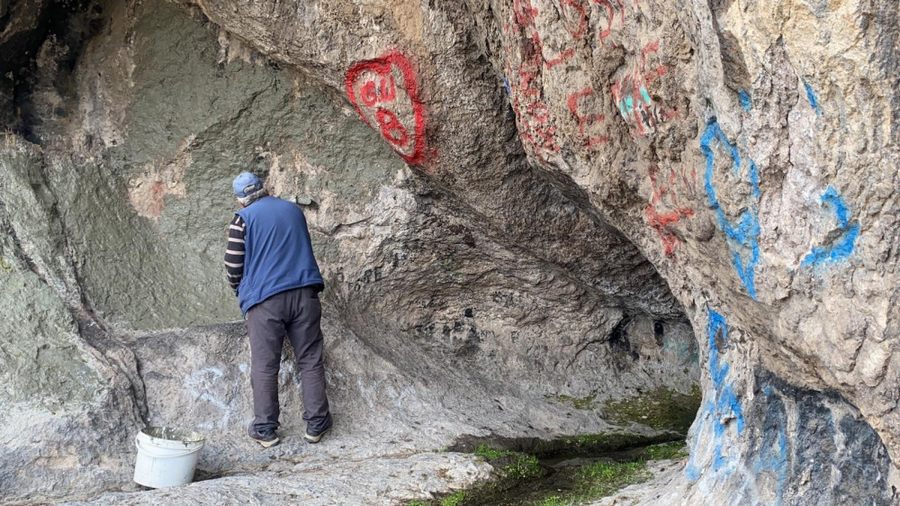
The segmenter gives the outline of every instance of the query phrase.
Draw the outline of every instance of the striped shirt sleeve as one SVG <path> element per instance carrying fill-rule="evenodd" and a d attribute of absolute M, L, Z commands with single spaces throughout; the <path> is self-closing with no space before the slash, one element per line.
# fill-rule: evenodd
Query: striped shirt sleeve
<path fill-rule="evenodd" d="M 244 266 L 245 242 L 244 238 L 245 234 L 245 224 L 241 216 L 235 215 L 228 228 L 228 234 L 227 245 L 224 260 L 228 281 L 232 289 L 237 293 L 238 287 L 243 276 Z"/>

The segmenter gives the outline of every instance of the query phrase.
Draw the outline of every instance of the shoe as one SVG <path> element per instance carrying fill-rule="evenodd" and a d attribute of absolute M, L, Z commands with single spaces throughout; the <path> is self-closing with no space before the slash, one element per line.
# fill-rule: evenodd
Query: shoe
<path fill-rule="evenodd" d="M 269 448 L 278 444 L 280 440 L 273 429 L 258 431 L 251 429 L 249 435 L 250 437 L 264 448 Z"/>
<path fill-rule="evenodd" d="M 329 414 L 326 425 L 321 430 L 317 431 L 310 430 L 309 425 L 304 435 L 304 439 L 308 442 L 312 444 L 318 443 L 322 438 L 322 437 L 332 426 L 332 420 Z"/>

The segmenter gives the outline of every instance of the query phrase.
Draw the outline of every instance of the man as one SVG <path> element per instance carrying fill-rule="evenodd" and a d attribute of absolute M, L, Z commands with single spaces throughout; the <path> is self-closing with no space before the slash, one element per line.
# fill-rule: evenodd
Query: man
<path fill-rule="evenodd" d="M 233 182 L 234 195 L 242 207 L 229 225 L 225 263 L 229 282 L 238 297 L 241 310 L 246 319 L 251 349 L 251 383 L 254 407 L 254 419 L 248 429 L 250 437 L 267 449 L 280 441 L 275 431 L 279 425 L 278 377 L 284 336 L 289 338 L 301 376 L 304 411 L 303 419 L 308 423 L 304 438 L 311 443 L 317 443 L 332 424 L 326 393 L 323 357 L 323 339 L 320 327 L 321 306 L 318 296 L 325 286 L 313 253 L 305 217 L 297 205 L 268 195 L 259 177 L 243 171 Z"/>

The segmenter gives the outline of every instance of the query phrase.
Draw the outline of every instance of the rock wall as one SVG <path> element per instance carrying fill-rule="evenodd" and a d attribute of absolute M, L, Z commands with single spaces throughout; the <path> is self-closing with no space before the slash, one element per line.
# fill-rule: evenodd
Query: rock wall
<path fill-rule="evenodd" d="M 16 110 L 35 110 L 4 137 L 3 179 L 2 205 L 12 238 L 2 255 L 13 287 L 18 273 L 31 279 L 28 290 L 4 290 L 4 306 L 19 316 L 3 334 L 5 404 L 13 405 L 2 441 L 3 499 L 26 501 L 92 496 L 105 490 L 129 490 L 134 434 L 143 424 L 172 424 L 201 430 L 209 438 L 200 462 L 201 476 L 244 475 L 249 483 L 266 483 L 273 471 L 287 479 L 272 501 L 303 491 L 289 488 L 301 455 L 307 468 L 337 459 L 349 465 L 364 460 L 388 471 L 395 456 L 441 449 L 463 434 L 542 437 L 615 431 L 653 439 L 685 428 L 608 415 L 610 401 L 626 403 L 649 392 L 692 394 L 699 375 L 696 344 L 690 326 L 662 279 L 633 246 L 601 220 L 574 189 L 529 166 L 504 119 L 511 166 L 495 161 L 495 173 L 463 199 L 444 183 L 409 167 L 376 130 L 367 127 L 341 89 L 326 88 L 309 74 L 261 56 L 205 19 L 197 9 L 163 2 L 127 3 L 82 4 L 61 27 L 46 27 L 27 77 L 15 85 Z M 248 168 L 267 176 L 272 192 L 303 204 L 328 288 L 324 295 L 329 375 L 339 445 L 311 454 L 296 439 L 267 454 L 251 450 L 243 434 L 250 415 L 247 339 L 235 303 L 224 282 L 221 260 L 225 228 L 235 205 L 230 195 L 230 178 Z M 295 372 L 286 357 L 282 376 L 285 432 L 300 432 L 302 406 L 291 379 Z M 437 476 L 438 492 L 487 475 L 463 473 L 472 456 Z M 32 412 L 48 420 L 33 441 L 18 437 L 32 422 Z M 511 177 L 502 205 L 493 207 L 485 195 Z M 86 24 L 94 26 L 76 46 L 59 42 L 78 37 L 65 30 Z M 66 413 L 48 403 L 63 392 L 70 397 Z M 421 457 L 430 465 L 446 470 L 446 457 Z M 195 493 L 207 501 L 216 494 L 201 487 Z M 409 496 L 421 487 L 396 483 Z M 14 324 L 17 319 L 36 322 L 33 328 Z M 273 454 L 286 462 L 273 468 Z"/>
<path fill-rule="evenodd" d="M 418 132 L 422 119 L 432 156 L 410 161 L 467 198 L 515 207 L 476 195 L 478 183 L 489 182 L 495 159 L 510 167 L 500 136 L 490 113 L 510 115 L 530 164 L 581 198 L 640 249 L 665 278 L 697 329 L 722 328 L 714 314 L 728 320 L 733 338 L 720 351 L 705 345 L 702 361 L 732 364 L 708 370 L 704 377 L 706 412 L 695 427 L 698 439 L 729 437 L 750 444 L 753 433 L 738 416 L 759 397 L 754 371 L 767 370 L 795 386 L 836 394 L 873 427 L 895 459 L 897 370 L 895 365 L 897 206 L 897 9 L 889 2 L 848 2 L 832 6 L 802 2 L 762 2 L 544 1 L 518 0 L 511 2 L 467 2 L 463 5 L 405 3 L 354 8 L 342 3 L 306 7 L 269 2 L 237 7 L 227 2 L 198 2 L 211 19 L 274 58 L 306 68 L 327 84 L 338 85 L 343 74 L 351 103 L 357 103 L 357 67 L 368 64 L 374 85 L 370 108 L 398 111 L 407 132 Z M 400 47 L 420 71 L 412 102 L 421 101 L 427 114 L 403 113 L 396 98 L 380 91 L 389 67 L 396 79 L 409 74 L 388 51 Z M 744 489 L 756 476 L 746 473 L 688 472 L 702 490 Z M 373 123 L 371 112 L 357 105 L 358 113 L 404 155 L 393 118 Z M 718 462 L 715 445 L 698 444 L 694 460 Z M 752 455 L 734 451 L 728 458 L 733 466 L 752 470 Z M 482 110 L 478 122 L 461 119 L 473 102 Z M 719 417 L 712 435 L 702 431 L 702 419 Z M 495 193 L 508 186 L 489 185 Z"/>
<path fill-rule="evenodd" d="M 249 415 L 244 334 L 220 268 L 221 241 L 231 210 L 229 178 L 248 167 L 267 177 L 274 193 L 303 204 L 326 281 L 329 376 L 339 425 L 353 459 L 439 448 L 459 434 L 553 437 L 564 434 L 624 431 L 649 437 L 660 432 L 646 423 L 621 423 L 608 407 L 662 389 L 688 394 L 699 376 L 704 400 L 690 434 L 691 455 L 678 490 L 683 503 L 806 503 L 813 500 L 891 503 L 898 455 L 897 276 L 897 173 L 900 108 L 896 1 L 878 0 L 840 2 L 593 0 L 468 0 L 464 2 L 198 1 L 192 2 L 79 2 L 65 8 L 13 1 L 0 27 L 0 51 L 18 55 L 0 93 L 8 129 L 1 155 L 0 222 L 10 234 L 0 243 L 1 307 L 18 316 L 0 334 L 6 402 L 11 406 L 0 442 L 4 499 L 54 498 L 98 492 L 126 486 L 131 436 L 142 423 L 179 423 L 209 431 L 211 449 L 200 465 L 209 473 L 265 471 L 265 456 L 249 455 L 238 440 Z M 383 426 L 387 418 L 398 428 L 392 445 L 377 444 L 360 435 Z M 33 416 L 45 421 L 38 440 L 23 442 L 16 436 Z M 286 418 L 299 419 L 299 399 L 285 380 Z M 208 498 L 205 485 L 186 496 Z M 282 459 L 300 451 L 286 444 Z"/>

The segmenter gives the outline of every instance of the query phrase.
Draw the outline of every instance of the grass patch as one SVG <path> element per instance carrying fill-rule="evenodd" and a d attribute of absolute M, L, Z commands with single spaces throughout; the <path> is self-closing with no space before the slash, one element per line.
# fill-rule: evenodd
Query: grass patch
<path fill-rule="evenodd" d="M 640 482 L 650 478 L 650 474 L 646 470 L 646 463 L 642 461 L 621 463 L 617 462 L 597 462 L 583 468 L 580 473 L 580 478 L 583 488 L 581 496 L 586 500 L 604 497 L 630 484 Z"/>
<path fill-rule="evenodd" d="M 482 457 L 498 469 L 502 478 L 512 480 L 521 480 L 538 476 L 541 472 L 541 467 L 537 458 L 533 455 L 502 449 L 492 447 L 485 444 L 480 444 L 475 450 L 475 455 Z"/>
<path fill-rule="evenodd" d="M 613 423 L 622 424 L 638 423 L 659 430 L 671 430 L 685 435 L 695 418 L 701 402 L 701 393 L 699 387 L 695 386 L 690 394 L 686 395 L 672 390 L 662 388 L 630 398 L 616 401 L 608 401 L 603 408 L 604 416 Z"/>
<path fill-rule="evenodd" d="M 461 490 L 454 493 L 441 499 L 440 506 L 461 506 L 465 504 L 466 498 L 466 492 Z"/>
<path fill-rule="evenodd" d="M 498 459 L 515 453 L 511 451 L 492 447 L 486 444 L 479 444 L 475 449 L 473 453 L 489 461 Z"/>
<path fill-rule="evenodd" d="M 418 500 L 405 503 L 409 506 L 527 505 L 534 506 L 576 506 L 588 503 L 612 494 L 628 485 L 641 482 L 650 478 L 651 474 L 647 469 L 647 461 L 684 458 L 688 455 L 683 440 L 641 447 L 634 445 L 612 451 L 602 450 L 594 455 L 605 455 L 599 458 L 591 457 L 582 465 L 543 463 L 534 455 L 482 443 L 470 448 L 470 452 L 486 460 L 496 469 L 498 479 L 433 500 Z M 627 443 L 630 439 L 619 439 L 616 434 L 591 434 L 565 438 L 552 447 L 574 449 L 572 453 L 564 454 L 564 461 L 577 455 L 586 455 L 581 450 L 585 447 L 600 448 Z"/>
<path fill-rule="evenodd" d="M 643 456 L 644 460 L 658 460 L 679 459 L 688 457 L 689 453 L 684 442 L 671 442 L 649 446 L 643 449 Z"/>
<path fill-rule="evenodd" d="M 626 486 L 648 480 L 651 476 L 646 466 L 649 461 L 687 457 L 687 452 L 684 442 L 671 442 L 644 447 L 634 454 L 633 460 L 623 462 L 606 459 L 593 462 L 578 469 L 572 478 L 572 487 L 565 493 L 554 492 L 550 495 L 522 503 L 532 506 L 575 506 L 592 502 L 612 494 Z"/>
<path fill-rule="evenodd" d="M 544 470 L 536 456 L 524 453 L 496 447 L 483 443 L 478 445 L 471 452 L 487 461 L 495 468 L 497 477 L 494 481 L 480 484 L 466 490 L 461 490 L 432 501 L 426 501 L 418 500 L 407 503 L 407 506 L 466 506 L 486 504 L 498 497 L 503 497 L 506 492 L 525 482 L 535 480 L 544 474 Z"/>

